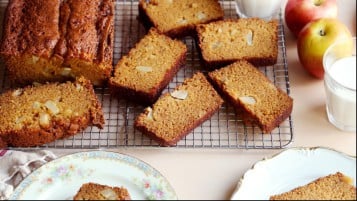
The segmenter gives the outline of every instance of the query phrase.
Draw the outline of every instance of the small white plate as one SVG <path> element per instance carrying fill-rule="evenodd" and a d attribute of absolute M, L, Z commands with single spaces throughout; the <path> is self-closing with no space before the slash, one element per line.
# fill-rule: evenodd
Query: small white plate
<path fill-rule="evenodd" d="M 356 157 L 349 156 L 345 154 L 332 149 L 319 147 L 320 148 L 293 148 L 285 150 L 269 159 L 265 159 L 256 163 L 251 169 L 246 172 L 239 182 L 236 189 L 231 198 L 231 200 L 268 200 L 270 196 L 289 191 L 295 188 L 306 184 L 320 177 L 335 173 L 338 171 L 353 179 L 355 187 L 356 185 Z"/>
<path fill-rule="evenodd" d="M 128 189 L 130 195 L 133 200 L 156 199 L 173 199 L 178 200 L 174 190 L 166 179 L 156 170 L 149 165 L 135 158 L 118 153 L 101 151 L 91 151 L 89 152 L 82 152 L 62 157 L 47 163 L 32 173 L 19 184 L 10 198 L 10 200 L 72 200 L 82 184 L 88 182 L 93 182 L 105 185 L 114 186 L 122 186 Z"/>

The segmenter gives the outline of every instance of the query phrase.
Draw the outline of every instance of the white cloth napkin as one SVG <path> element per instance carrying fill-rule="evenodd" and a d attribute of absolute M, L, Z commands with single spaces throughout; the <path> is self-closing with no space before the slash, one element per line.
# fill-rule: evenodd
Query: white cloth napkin
<path fill-rule="evenodd" d="M 25 177 L 38 168 L 48 162 L 56 158 L 56 157 L 52 152 L 44 150 L 32 151 L 33 152 L 22 151 L 8 150 L 6 151 L 0 150 L 0 200 L 4 200 L 9 198 L 12 193 L 14 189 Z"/>

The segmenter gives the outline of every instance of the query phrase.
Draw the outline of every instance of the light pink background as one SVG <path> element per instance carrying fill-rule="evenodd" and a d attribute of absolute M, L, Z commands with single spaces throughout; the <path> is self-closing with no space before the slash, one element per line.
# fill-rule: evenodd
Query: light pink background
<path fill-rule="evenodd" d="M 229 199 L 233 192 L 237 183 L 244 173 L 258 161 L 282 151 L 283 150 L 227 150 L 211 149 L 153 148 L 129 148 L 109 150 L 126 154 L 139 158 L 154 167 L 166 177 L 176 191 L 179 199 Z M 287 55 L 289 70 L 289 75 L 291 90 L 291 95 L 294 99 L 294 107 L 292 115 L 294 124 L 294 141 L 289 147 L 314 147 L 319 146 L 328 147 L 356 156 L 356 133 L 347 133 L 339 131 L 328 122 L 325 112 L 325 95 L 323 81 L 313 78 L 303 69 L 298 60 L 296 46 L 296 40 L 285 26 L 286 35 Z M 342 22 L 348 26 L 353 35 L 356 35 L 356 0 L 338 0 L 339 18 Z M 83 150 L 51 150 L 58 156 L 80 151 Z M 284 0 L 282 6 L 283 9 L 287 0 Z"/>

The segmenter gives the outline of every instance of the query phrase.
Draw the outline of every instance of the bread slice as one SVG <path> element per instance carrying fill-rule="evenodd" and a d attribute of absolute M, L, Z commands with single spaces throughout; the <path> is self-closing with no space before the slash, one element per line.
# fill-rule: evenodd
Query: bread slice
<path fill-rule="evenodd" d="M 177 1 L 171 0 L 152 0 L 148 1 L 144 0 L 139 0 L 139 14 L 140 18 L 143 23 L 147 28 L 152 27 L 157 28 L 159 32 L 167 35 L 171 37 L 183 37 L 189 35 L 193 35 L 195 32 L 195 26 L 199 24 L 206 23 L 218 20 L 223 19 L 224 15 L 224 12 L 219 3 L 218 0 L 181 0 Z"/>
<path fill-rule="evenodd" d="M 161 94 L 162 91 L 185 63 L 186 59 L 187 47 L 182 41 L 172 39 L 165 35 L 158 33 L 156 29 L 151 29 L 148 34 L 137 43 L 134 48 L 131 49 L 127 55 L 123 56 L 115 67 L 114 75 L 110 78 L 109 85 L 111 93 L 120 98 L 126 98 L 130 100 L 141 104 L 148 105 L 154 103 Z"/>
<path fill-rule="evenodd" d="M 202 73 L 198 72 L 191 78 L 186 79 L 182 85 L 176 87 L 174 91 L 162 95 L 154 105 L 145 109 L 143 113 L 139 114 L 134 123 L 135 128 L 157 141 L 160 145 L 167 146 L 173 145 L 206 120 L 210 118 L 220 107 L 223 103 L 222 99 L 210 84 Z"/>
<path fill-rule="evenodd" d="M 13 147 L 24 147 L 41 145 L 59 139 L 68 137 L 74 135 L 80 131 L 84 130 L 88 125 L 94 125 L 103 129 L 104 119 L 100 104 L 89 80 L 82 78 L 78 78 L 76 82 L 56 83 L 50 83 L 38 86 L 30 86 L 8 91 L 0 95 L 0 138 L 6 146 Z"/>
<path fill-rule="evenodd" d="M 290 191 L 277 195 L 270 196 L 270 200 L 356 200 L 356 188 L 352 184 L 352 179 L 340 172 L 336 172 L 338 173 L 328 175 L 317 179 L 303 186 L 298 187 Z"/>
<path fill-rule="evenodd" d="M 123 187 L 113 187 L 106 185 L 99 184 L 97 183 L 90 182 L 82 185 L 76 194 L 73 198 L 73 200 L 131 200 L 131 198 L 129 193 L 127 189 Z"/>
<path fill-rule="evenodd" d="M 209 77 L 212 82 L 218 91 L 233 105 L 237 112 L 242 112 L 245 119 L 258 125 L 264 133 L 269 133 L 282 122 L 291 114 L 293 105 L 293 99 L 280 89 L 275 86 L 267 77 L 249 62 L 242 60 L 222 68 L 209 73 Z"/>
<path fill-rule="evenodd" d="M 199 25 L 196 27 L 197 33 L 197 39 L 202 58 L 208 68 L 218 68 L 232 63 L 238 60 L 247 60 L 256 66 L 263 66 L 272 65 L 277 62 L 278 52 L 278 20 L 267 21 L 256 18 L 242 18 L 240 19 L 229 19 L 213 22 L 206 24 Z"/>

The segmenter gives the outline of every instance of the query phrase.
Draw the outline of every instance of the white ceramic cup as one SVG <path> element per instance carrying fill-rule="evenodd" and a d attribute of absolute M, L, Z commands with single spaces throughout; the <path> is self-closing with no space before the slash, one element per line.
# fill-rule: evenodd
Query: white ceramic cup
<path fill-rule="evenodd" d="M 282 0 L 235 0 L 236 4 L 236 11 L 240 18 L 249 18 L 256 17 L 268 20 L 275 18 L 277 18 L 280 11 L 281 5 Z"/>
<path fill-rule="evenodd" d="M 341 130 L 349 132 L 356 132 L 356 38 L 354 37 L 352 42 L 341 41 L 333 44 L 326 51 L 323 58 L 323 64 L 325 73 L 324 76 L 324 81 L 326 96 L 326 108 L 328 119 L 332 124 Z"/>

